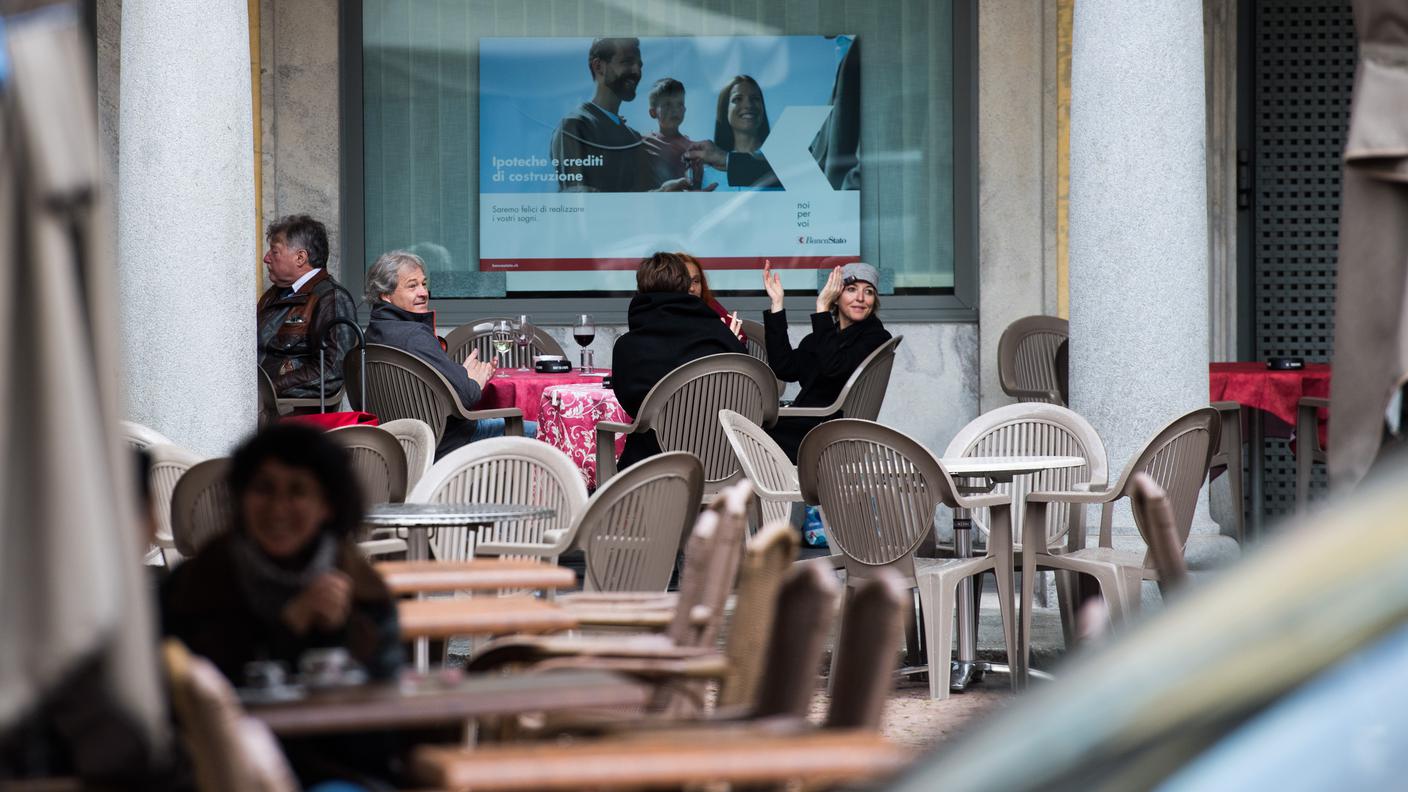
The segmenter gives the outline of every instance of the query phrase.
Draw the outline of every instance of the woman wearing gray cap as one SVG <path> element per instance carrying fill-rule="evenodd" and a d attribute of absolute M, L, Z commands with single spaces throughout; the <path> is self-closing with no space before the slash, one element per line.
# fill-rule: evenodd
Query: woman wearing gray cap
<path fill-rule="evenodd" d="M 812 332 L 794 349 L 788 338 L 786 316 L 783 306 L 784 290 L 778 275 L 771 271 L 770 262 L 765 262 L 764 284 L 772 305 L 764 317 L 769 365 L 780 380 L 801 382 L 801 389 L 793 403 L 797 407 L 817 407 L 832 404 L 852 373 L 867 356 L 891 337 L 876 314 L 879 303 L 876 288 L 879 278 L 877 269 L 868 263 L 856 262 L 834 268 L 817 297 L 816 312 L 811 315 Z M 838 413 L 823 419 L 794 417 L 780 419 L 769 432 L 794 463 L 801 440 L 810 429 L 825 420 L 842 416 Z"/>

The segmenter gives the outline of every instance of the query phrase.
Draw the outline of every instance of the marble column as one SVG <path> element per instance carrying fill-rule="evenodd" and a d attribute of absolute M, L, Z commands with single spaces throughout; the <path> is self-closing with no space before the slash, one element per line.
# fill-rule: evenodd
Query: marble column
<path fill-rule="evenodd" d="M 1074 10 L 1070 158 L 1070 362 L 1072 407 L 1091 421 L 1105 442 L 1113 478 L 1159 428 L 1184 412 L 1208 403 L 1208 235 L 1202 3 L 1153 0 L 1079 0 Z M 1231 540 L 1218 536 L 1202 496 L 1189 545 L 1189 564 L 1200 565 L 1227 552 Z M 1115 514 L 1116 546 L 1141 546 L 1126 500 Z"/>
<path fill-rule="evenodd" d="M 222 455 L 256 426 L 255 328 L 256 264 L 259 255 L 254 204 L 251 75 L 246 1 L 130 0 L 122 5 L 121 26 L 118 197 L 118 241 L 123 373 L 127 418 L 151 427 L 201 454 Z"/>

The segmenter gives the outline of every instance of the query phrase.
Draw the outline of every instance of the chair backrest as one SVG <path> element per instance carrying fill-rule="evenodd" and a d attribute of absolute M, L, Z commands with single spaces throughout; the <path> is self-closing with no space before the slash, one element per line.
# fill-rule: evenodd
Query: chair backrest
<path fill-rule="evenodd" d="M 1144 565 L 1157 570 L 1160 589 L 1163 596 L 1183 585 L 1189 575 L 1183 553 L 1187 535 L 1179 536 L 1172 508 L 1165 492 L 1146 473 L 1137 473 L 1132 477 L 1130 490 L 1131 504 L 1136 524 L 1148 548 Z"/>
<path fill-rule="evenodd" d="M 1200 407 L 1174 419 L 1157 433 L 1126 468 L 1112 488 L 1123 496 L 1130 495 L 1134 473 L 1145 473 L 1167 494 L 1181 546 L 1190 532 L 1199 493 L 1208 476 L 1210 461 L 1217 448 L 1220 436 L 1221 419 L 1217 411 L 1210 407 Z M 1111 546 L 1110 525 L 1106 522 L 1101 525 L 1100 546 Z"/>
<path fill-rule="evenodd" d="M 703 492 L 703 470 L 697 458 L 685 452 L 670 452 L 649 458 L 610 479 L 590 497 L 575 529 L 574 545 L 585 551 L 585 589 L 591 591 L 664 591 L 670 581 L 683 534 L 695 518 Z"/>
<path fill-rule="evenodd" d="M 230 529 L 233 516 L 233 504 L 231 494 L 226 480 L 230 462 L 229 458 L 215 458 L 202 461 L 190 467 L 177 483 L 172 495 L 171 512 L 172 535 L 176 548 L 183 556 L 193 557 L 206 542 Z"/>
<path fill-rule="evenodd" d="M 1003 332 L 999 340 L 998 365 L 1000 384 L 1004 392 L 1026 402 L 1032 401 L 1057 403 L 1062 387 L 1058 382 L 1055 362 L 1057 349 L 1069 336 L 1069 322 L 1057 317 L 1037 315 L 1021 318 L 1011 323 Z M 1046 396 L 1034 395 L 1033 391 L 1045 392 Z"/>
<path fill-rule="evenodd" d="M 491 317 L 476 320 L 457 327 L 446 336 L 447 355 L 454 361 L 461 362 L 474 350 L 478 350 L 480 360 L 490 360 L 497 352 L 493 349 L 491 341 L 495 325 L 500 322 L 515 322 L 507 317 Z M 500 356 L 499 366 L 503 368 L 531 368 L 533 355 L 567 355 L 556 339 L 537 326 L 530 325 L 533 337 L 525 354 L 515 345 L 507 354 Z"/>
<path fill-rule="evenodd" d="M 349 425 L 328 432 L 329 437 L 347 449 L 354 473 L 363 491 L 363 498 L 366 506 L 384 503 L 399 503 L 405 500 L 408 479 L 406 455 L 398 439 L 390 433 L 376 426 L 364 425 Z"/>
<path fill-rule="evenodd" d="M 743 549 L 748 499 L 753 496 L 750 483 L 745 480 L 724 489 L 710 507 L 699 513 L 686 546 L 676 610 L 665 635 L 677 646 L 712 647 L 723 618 L 726 601 L 736 578 Z"/>
<path fill-rule="evenodd" d="M 759 426 L 733 410 L 726 409 L 719 412 L 719 421 L 742 470 L 743 476 L 752 482 L 761 495 L 767 495 L 760 500 L 761 519 L 757 523 L 762 525 L 790 518 L 790 503 L 776 496 L 785 494 L 794 496 L 791 500 L 800 501 L 801 497 L 796 468 L 779 445 Z"/>
<path fill-rule="evenodd" d="M 122 419 L 120 423 L 122 439 L 132 449 L 147 449 L 159 445 L 171 445 L 172 441 L 165 436 L 155 430 L 140 424 Z"/>
<path fill-rule="evenodd" d="M 1002 493 L 1069 490 L 1077 483 L 1091 482 L 1100 490 L 1109 482 L 1108 462 L 1105 448 L 1095 429 L 1080 415 L 1062 406 L 1042 403 L 1020 403 L 1003 406 L 980 415 L 960 430 L 943 453 L 943 458 L 993 456 L 1080 456 L 1087 462 L 1080 467 L 1044 470 L 1027 476 L 1016 477 L 1013 482 L 996 485 L 993 491 Z M 1083 531 L 1085 510 L 1062 503 L 1052 503 L 1049 509 L 1046 529 L 1048 546 L 1066 534 L 1073 527 Z M 985 511 L 975 516 L 975 523 L 986 532 Z M 1015 537 L 1019 537 L 1022 515 L 1013 515 Z"/>
<path fill-rule="evenodd" d="M 755 320 L 745 319 L 740 319 L 740 326 L 746 338 L 745 345 L 747 354 L 767 364 L 768 358 L 766 344 L 766 329 L 764 324 Z M 776 380 L 778 393 L 781 394 L 785 388 L 786 383 L 781 380 Z"/>
<path fill-rule="evenodd" d="M 796 610 L 781 610 L 779 596 L 787 581 L 800 545 L 798 533 L 789 523 L 781 522 L 768 525 L 748 540 L 741 566 L 733 613 L 726 638 L 725 654 L 729 661 L 727 670 L 720 683 L 717 705 L 720 709 L 756 704 L 763 676 L 771 668 L 766 663 L 773 655 L 772 642 L 783 641 L 808 645 L 787 647 L 784 652 L 796 651 L 816 645 L 810 665 L 803 659 L 771 680 L 784 685 L 788 674 L 793 678 L 802 677 L 808 681 L 805 698 L 809 704 L 816 677 L 806 671 L 817 668 L 827 631 L 822 628 L 819 638 L 804 631 L 791 632 L 800 623 L 816 625 L 815 610 L 833 611 L 825 597 L 825 586 L 818 590 L 805 583 L 801 585 L 814 599 L 797 601 L 795 589 L 790 595 L 788 607 Z M 840 588 L 828 569 L 823 577 L 830 578 L 832 597 Z M 800 570 L 809 565 L 795 565 L 800 579 L 807 577 Z M 789 634 L 781 635 L 775 624 L 788 628 Z M 802 696 L 785 696 L 792 703 Z M 799 716 L 805 716 L 807 706 L 803 704 Z M 774 696 L 782 691 L 768 691 Z"/>
<path fill-rule="evenodd" d="M 174 546 L 172 522 L 174 492 L 180 479 L 194 466 L 203 460 L 200 456 L 184 448 L 167 443 L 150 446 L 150 476 L 152 501 L 157 523 L 156 539 L 160 546 Z"/>
<path fill-rule="evenodd" d="M 413 354 L 386 345 L 368 344 L 366 348 L 366 382 L 361 382 L 362 373 L 354 352 L 345 360 L 344 375 L 349 399 L 357 399 L 365 388 L 365 404 L 352 403 L 353 408 L 373 413 L 382 421 L 392 421 L 404 418 L 415 418 L 427 424 L 435 434 L 437 445 L 445 430 L 447 418 L 462 412 L 452 388 L 442 375 L 426 362 Z"/>
<path fill-rule="evenodd" d="M 887 390 L 897 348 L 904 338 L 900 335 L 892 337 L 869 354 L 857 367 L 845 384 L 838 399 L 841 403 L 840 409 L 844 417 L 876 421 Z"/>
<path fill-rule="evenodd" d="M 761 426 L 770 426 L 776 421 L 778 405 L 775 379 L 770 369 L 758 359 L 743 354 L 725 353 L 700 358 L 682 365 L 665 376 L 647 394 L 636 418 L 641 430 L 653 429 L 662 451 L 687 451 L 699 457 L 704 467 L 706 492 L 713 492 L 740 477 L 740 466 L 718 421 L 719 410 L 732 409 Z"/>
<path fill-rule="evenodd" d="M 257 374 L 258 412 L 257 418 L 259 426 L 263 427 L 271 424 L 278 420 L 279 414 L 279 400 L 272 380 L 262 366 L 256 366 Z"/>
<path fill-rule="evenodd" d="M 413 418 L 402 418 L 394 420 L 380 422 L 379 428 L 395 436 L 401 446 L 406 458 L 407 478 L 407 491 L 409 492 L 429 470 L 433 463 L 436 444 L 435 432 L 424 422 Z"/>
<path fill-rule="evenodd" d="M 940 503 L 953 504 L 952 485 L 939 463 L 927 449 L 899 431 L 873 422 L 846 418 L 825 422 L 807 433 L 799 449 L 799 481 L 805 501 L 821 507 L 828 538 L 843 554 L 848 575 L 869 576 L 877 567 L 892 566 L 909 579 L 914 578 L 913 553 L 932 530 L 935 508 Z"/>
<path fill-rule="evenodd" d="M 565 546 L 571 529 L 585 507 L 588 495 L 579 470 L 563 452 L 533 438 L 502 437 L 483 440 L 461 447 L 436 462 L 408 496 L 407 502 L 502 504 L 544 506 L 554 510 L 554 516 L 501 522 L 480 530 L 474 542 L 484 553 L 522 554 L 555 558 L 557 553 L 545 550 L 549 546 Z M 461 561 L 469 555 L 469 538 L 465 529 L 438 529 L 429 543 L 436 558 Z"/>
<path fill-rule="evenodd" d="M 848 599 L 836 644 L 837 657 L 831 682 L 831 700 L 824 728 L 831 729 L 858 729 L 879 730 L 885 701 L 892 687 L 907 605 L 911 602 L 908 586 L 894 570 L 883 569 L 859 586 Z"/>
<path fill-rule="evenodd" d="M 228 680 L 208 660 L 192 654 L 178 641 L 171 639 L 163 644 L 163 657 L 169 681 L 172 704 L 178 723 L 178 731 L 190 755 L 197 788 L 203 792 L 291 792 L 300 788 L 275 738 L 264 724 L 245 715 Z"/>

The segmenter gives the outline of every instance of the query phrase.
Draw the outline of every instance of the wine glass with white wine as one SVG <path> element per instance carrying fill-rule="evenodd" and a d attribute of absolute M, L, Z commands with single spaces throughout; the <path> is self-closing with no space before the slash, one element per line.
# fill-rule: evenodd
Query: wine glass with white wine
<path fill-rule="evenodd" d="M 515 334 L 508 321 L 501 321 L 495 324 L 490 337 L 491 344 L 500 361 L 507 361 L 509 352 L 513 349 L 515 342 L 514 338 Z M 495 376 L 502 377 L 508 377 L 508 373 L 501 368 Z"/>

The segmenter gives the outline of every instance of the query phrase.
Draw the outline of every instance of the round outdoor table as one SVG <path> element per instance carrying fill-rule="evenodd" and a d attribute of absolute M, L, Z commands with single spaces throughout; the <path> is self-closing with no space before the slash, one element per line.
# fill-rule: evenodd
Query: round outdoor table
<path fill-rule="evenodd" d="M 540 373 L 531 370 L 515 369 L 501 370 L 487 381 L 481 393 L 480 401 L 476 403 L 475 409 L 517 408 L 521 410 L 526 421 L 540 421 L 539 409 L 543 393 L 548 388 L 567 384 L 586 383 L 599 385 L 603 376 L 610 373 L 582 374 L 576 370 L 562 373 Z"/>
<path fill-rule="evenodd" d="M 363 520 L 365 524 L 375 527 L 390 528 L 407 531 L 407 560 L 421 561 L 429 559 L 428 533 L 435 529 L 445 527 L 463 527 L 475 532 L 480 527 L 505 521 L 555 516 L 555 510 L 547 507 L 505 504 L 386 503 L 373 506 Z M 414 643 L 414 662 L 417 669 L 423 671 L 428 668 L 428 639 L 418 638 Z"/>
<path fill-rule="evenodd" d="M 538 409 L 539 421 L 538 438 L 567 454 L 579 469 L 589 490 L 596 487 L 596 424 L 602 421 L 630 423 L 631 419 L 618 402 L 613 391 L 603 387 L 599 383 L 560 385 L 544 389 Z M 625 436 L 619 433 L 615 439 L 615 454 L 619 457 L 624 447 Z"/>
<path fill-rule="evenodd" d="M 549 507 L 502 504 L 390 503 L 384 503 L 372 507 L 363 519 L 363 523 L 375 527 L 407 530 L 407 559 L 413 561 L 428 560 L 428 533 L 439 527 L 466 527 L 471 530 L 499 522 L 555 516 L 555 511 Z"/>
<path fill-rule="evenodd" d="M 950 476 L 960 480 L 958 484 L 965 494 L 989 492 L 998 484 L 1012 482 L 1014 477 L 1054 469 L 1078 467 L 1087 463 L 1084 458 L 1075 456 L 1026 456 L 988 457 L 945 457 L 939 461 Z M 961 693 L 970 682 L 980 681 L 983 673 L 990 671 L 1011 672 L 1010 666 L 976 661 L 976 631 L 973 579 L 967 578 L 959 582 L 957 601 L 958 617 L 958 648 L 950 678 L 950 689 Z M 967 558 L 972 556 L 972 517 L 969 509 L 954 509 L 955 558 Z M 1015 486 L 1012 490 L 1012 511 L 1014 529 L 1024 508 L 1026 491 Z M 1021 635 L 1019 621 L 1018 647 L 1026 637 Z M 1015 591 L 1008 594 L 1015 598 Z"/>

